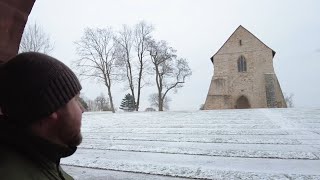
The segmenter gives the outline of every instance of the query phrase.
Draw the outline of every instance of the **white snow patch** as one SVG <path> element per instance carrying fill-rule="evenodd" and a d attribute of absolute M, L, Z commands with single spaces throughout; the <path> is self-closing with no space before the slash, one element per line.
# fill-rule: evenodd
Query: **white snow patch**
<path fill-rule="evenodd" d="M 108 173 L 113 172 L 128 172 L 118 176 L 118 179 L 124 179 L 127 174 L 133 173 L 154 174 L 158 178 L 173 177 L 211 179 L 320 179 L 320 110 L 316 109 L 250 109 L 246 110 L 227 110 L 184 112 L 157 112 L 109 113 L 85 113 L 83 117 L 83 125 L 82 129 L 84 140 L 75 154 L 60 161 L 69 168 L 71 174 L 77 175 L 83 168 L 87 172 L 91 170 L 92 178 L 105 177 L 102 172 Z M 86 177 L 75 176 L 78 180 Z M 100 175 L 94 174 L 99 170 Z"/>

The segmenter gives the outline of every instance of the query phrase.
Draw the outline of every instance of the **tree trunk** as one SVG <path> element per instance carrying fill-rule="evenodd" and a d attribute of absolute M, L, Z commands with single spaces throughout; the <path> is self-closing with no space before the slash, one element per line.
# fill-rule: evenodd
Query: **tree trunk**
<path fill-rule="evenodd" d="M 158 96 L 160 97 L 158 97 L 159 105 L 159 111 L 163 111 L 163 100 L 161 96 L 161 92 L 160 91 Z"/>
<path fill-rule="evenodd" d="M 132 70 L 131 63 L 129 58 L 130 54 L 128 50 L 128 48 L 126 48 L 126 52 L 127 60 L 126 58 L 127 65 L 127 69 L 128 67 L 127 73 L 130 73 L 126 76 L 128 76 L 128 79 L 131 92 L 132 95 L 134 100 L 134 103 L 136 103 L 135 98 L 135 93 L 134 89 L 133 80 Z"/>
<path fill-rule="evenodd" d="M 133 83 L 131 79 L 131 81 L 130 88 L 134 102 L 136 105 L 135 98 L 134 88 L 132 84 Z"/>
<path fill-rule="evenodd" d="M 114 104 L 113 103 L 113 99 L 111 93 L 111 87 L 108 86 L 107 89 L 108 87 L 108 95 L 110 100 L 110 104 L 112 112 L 113 113 L 115 113 Z"/>
<path fill-rule="evenodd" d="M 138 80 L 137 95 L 138 93 L 137 98 L 136 107 L 136 111 L 140 110 L 139 109 L 140 98 L 141 90 L 141 84 L 142 74 L 143 68 L 142 59 L 140 62 L 140 68 Z"/>
<path fill-rule="evenodd" d="M 163 105 L 161 104 L 159 104 L 159 111 L 163 111 Z"/>

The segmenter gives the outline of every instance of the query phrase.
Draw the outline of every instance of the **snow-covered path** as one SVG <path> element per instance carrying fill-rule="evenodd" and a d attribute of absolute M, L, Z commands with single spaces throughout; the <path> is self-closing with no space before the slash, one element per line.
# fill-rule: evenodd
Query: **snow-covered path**
<path fill-rule="evenodd" d="M 105 113 L 85 113 L 83 119 L 83 130 L 84 141 L 74 155 L 61 161 L 77 179 L 88 179 L 88 176 L 92 176 L 92 172 L 98 169 L 101 177 L 110 172 L 129 172 L 129 174 L 115 176 L 119 179 L 123 179 L 132 172 L 159 175 L 158 178 L 169 176 L 186 178 L 221 179 L 320 179 L 320 109 L 251 109 L 247 110 L 230 110 L 183 112 L 153 112 L 119 113 L 115 114 Z M 100 177 L 96 173 L 93 179 Z M 89 168 L 83 173 L 83 168 Z"/>

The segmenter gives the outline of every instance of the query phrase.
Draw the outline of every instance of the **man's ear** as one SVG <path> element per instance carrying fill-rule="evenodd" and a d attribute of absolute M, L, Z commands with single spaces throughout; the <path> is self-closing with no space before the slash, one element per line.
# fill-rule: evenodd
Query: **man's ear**
<path fill-rule="evenodd" d="M 49 114 L 48 120 L 52 122 L 53 123 L 57 122 L 59 117 L 59 116 L 57 112 L 53 112 L 50 116 Z"/>
<path fill-rule="evenodd" d="M 53 113 L 46 117 L 42 119 L 38 122 L 38 126 L 39 125 L 43 127 L 46 126 L 46 127 L 50 127 L 55 124 L 57 123 L 58 119 L 59 116 L 57 112 L 53 112 Z"/>
<path fill-rule="evenodd" d="M 57 123 L 59 118 L 59 116 L 57 112 L 53 112 L 53 113 L 46 117 L 41 119 L 41 120 L 38 121 L 33 124 L 32 125 L 31 127 L 32 131 L 33 131 L 39 134 L 43 134 L 43 132 L 48 130 L 49 129 L 53 127 L 53 125 Z"/>

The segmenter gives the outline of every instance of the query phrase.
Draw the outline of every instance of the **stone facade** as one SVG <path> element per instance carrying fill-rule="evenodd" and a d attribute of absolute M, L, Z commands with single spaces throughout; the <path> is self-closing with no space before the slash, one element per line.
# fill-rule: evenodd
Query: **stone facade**
<path fill-rule="evenodd" d="M 211 57 L 211 60 L 214 65 L 214 73 L 204 107 L 205 110 L 216 109 L 252 108 L 287 108 L 281 88 L 273 68 L 273 59 L 275 52 L 267 46 L 251 33 L 240 25 L 235 31 L 218 51 L 218 52 Z"/>

